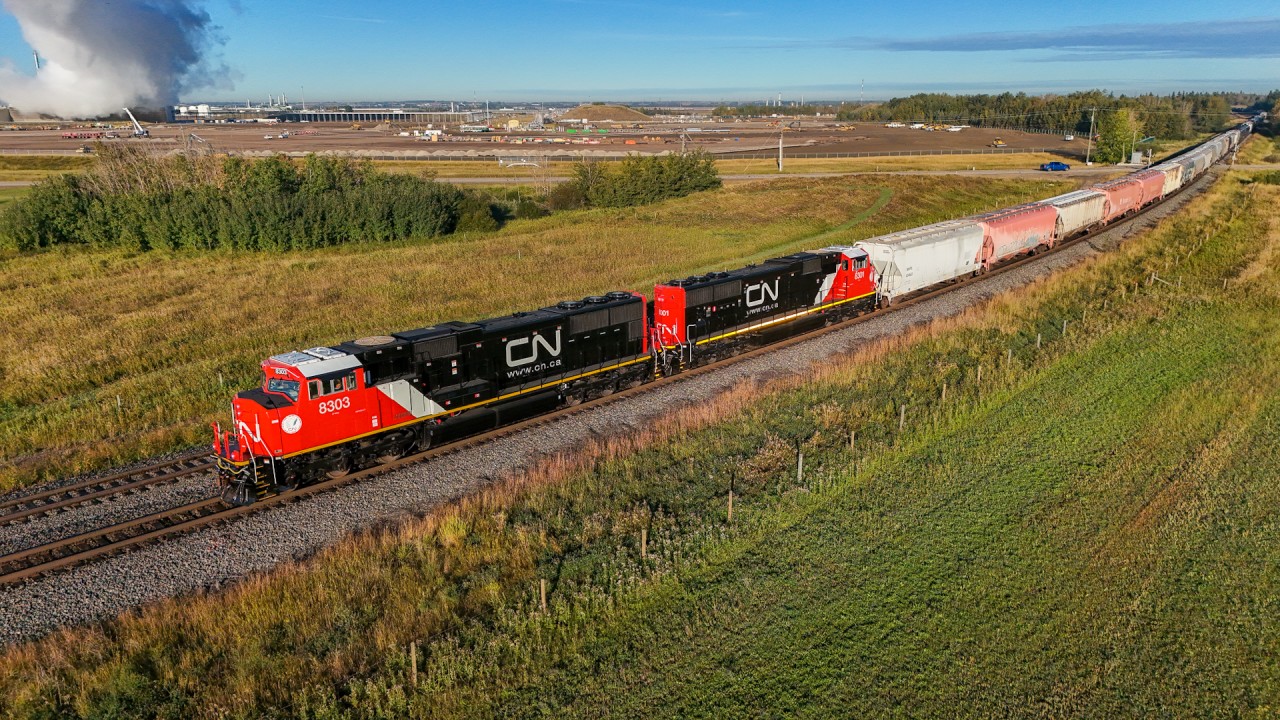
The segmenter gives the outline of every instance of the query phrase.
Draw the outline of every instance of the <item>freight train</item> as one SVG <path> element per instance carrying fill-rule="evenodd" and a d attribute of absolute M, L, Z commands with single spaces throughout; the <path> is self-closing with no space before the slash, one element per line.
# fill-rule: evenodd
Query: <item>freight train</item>
<path fill-rule="evenodd" d="M 454 322 L 275 355 L 262 362 L 262 384 L 234 396 L 230 430 L 214 424 L 214 450 L 224 500 L 239 504 L 419 452 L 441 441 L 469 435 L 557 408 L 606 395 L 882 307 L 906 295 L 968 275 L 980 274 L 1011 258 L 1040 251 L 1125 218 L 1183 188 L 1241 145 L 1257 120 L 1242 123 L 1175 158 L 1115 180 L 1040 201 L 837 246 L 788 255 L 738 269 L 673 280 L 654 287 L 651 301 L 641 293 L 621 290 L 488 320 Z"/>

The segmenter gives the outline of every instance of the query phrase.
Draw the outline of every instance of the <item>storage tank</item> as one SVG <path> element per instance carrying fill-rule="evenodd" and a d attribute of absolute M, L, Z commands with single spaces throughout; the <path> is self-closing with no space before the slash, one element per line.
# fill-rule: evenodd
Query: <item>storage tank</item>
<path fill-rule="evenodd" d="M 1099 225 L 1104 221 L 1107 199 L 1106 194 L 1098 190 L 1086 189 L 1068 193 L 1048 199 L 1042 202 L 1055 208 L 1057 212 L 1056 231 L 1056 240 L 1061 241 Z"/>
<path fill-rule="evenodd" d="M 1055 207 L 1039 202 L 991 212 L 977 218 L 984 231 L 984 241 L 979 260 L 985 270 L 991 265 L 1025 252 L 1051 248 L 1054 244 L 1057 216 Z"/>
<path fill-rule="evenodd" d="M 983 226 L 971 219 L 949 221 L 903 231 L 862 241 L 855 244 L 866 252 L 877 272 L 877 291 L 883 304 L 889 304 L 895 298 L 922 288 L 975 272 L 979 267 L 978 258 L 984 239 Z"/>

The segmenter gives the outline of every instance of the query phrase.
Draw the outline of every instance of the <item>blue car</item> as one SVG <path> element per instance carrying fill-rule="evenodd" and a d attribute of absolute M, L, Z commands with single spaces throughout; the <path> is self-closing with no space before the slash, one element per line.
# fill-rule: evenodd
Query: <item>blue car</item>
<path fill-rule="evenodd" d="M 1039 170 L 1046 171 L 1066 171 L 1070 169 L 1070 165 L 1059 161 L 1053 161 L 1041 165 Z"/>

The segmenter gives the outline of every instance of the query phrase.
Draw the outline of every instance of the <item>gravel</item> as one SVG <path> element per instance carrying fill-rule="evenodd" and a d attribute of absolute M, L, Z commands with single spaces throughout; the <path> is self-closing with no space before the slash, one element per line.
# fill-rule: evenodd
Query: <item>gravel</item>
<path fill-rule="evenodd" d="M 146 548 L 0 590 L 0 644 L 38 638 L 58 628 L 94 622 L 172 596 L 221 587 L 251 574 L 268 571 L 280 562 L 307 556 L 353 532 L 420 512 L 474 490 L 507 473 L 529 466 L 549 453 L 570 450 L 586 441 L 635 427 L 686 404 L 709 399 L 747 379 L 806 368 L 813 362 L 855 350 L 877 339 L 900 334 L 912 326 L 955 315 L 1002 292 L 1022 286 L 1118 246 L 1126 238 L 1177 210 L 1193 193 L 1186 192 L 1137 220 L 1032 263 L 912 306 L 710 373 L 693 377 L 626 400 L 584 410 L 575 415 L 332 492 Z M 161 489 L 100 506 L 95 522 L 114 512 L 103 507 L 162 500 L 159 492 L 179 496 L 203 482 L 195 478 Z M 16 542 L 12 534 L 0 535 L 0 543 Z M 50 532 L 58 518 L 48 518 Z M 1194 191 L 1208 186 L 1203 179 Z"/>
<path fill-rule="evenodd" d="M 0 556 L 28 548 L 53 542 L 74 535 L 80 534 L 208 498 L 215 492 L 216 476 L 209 471 L 188 476 L 169 482 L 67 508 L 52 514 L 32 516 L 28 519 L 0 527 Z"/>

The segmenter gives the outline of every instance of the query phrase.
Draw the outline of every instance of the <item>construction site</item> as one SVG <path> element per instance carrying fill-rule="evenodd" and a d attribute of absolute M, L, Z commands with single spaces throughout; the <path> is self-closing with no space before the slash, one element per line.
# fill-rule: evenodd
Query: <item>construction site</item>
<path fill-rule="evenodd" d="M 144 142 L 159 152 L 185 150 L 195 146 L 228 154 L 249 156 L 329 153 L 382 159 L 429 160 L 500 158 L 515 156 L 617 157 L 632 153 L 660 153 L 698 149 L 725 157 L 765 157 L 783 152 L 790 157 L 847 157 L 913 154 L 1047 152 L 1066 156 L 1085 155 L 1085 138 L 987 128 L 841 122 L 829 117 L 776 117 L 753 119 L 727 119 L 694 114 L 649 116 L 623 106 L 585 106 L 564 111 L 558 117 L 513 113 L 412 113 L 376 111 L 290 113 L 231 121 L 148 123 L 129 122 L 77 123 L 44 120 L 19 122 L 5 110 L 0 110 L 0 154 L 66 154 L 92 152 L 91 142 Z"/>

